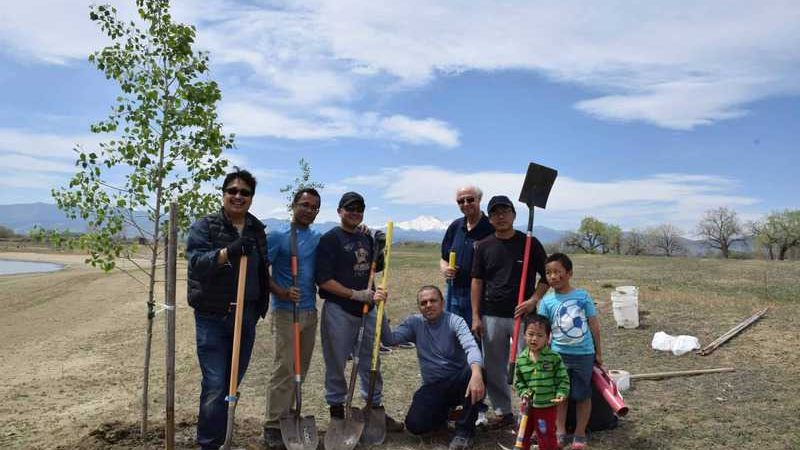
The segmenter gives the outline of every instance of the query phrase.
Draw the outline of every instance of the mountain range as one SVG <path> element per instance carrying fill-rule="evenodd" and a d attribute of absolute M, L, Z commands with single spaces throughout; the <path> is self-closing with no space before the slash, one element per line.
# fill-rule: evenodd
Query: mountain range
<path fill-rule="evenodd" d="M 70 220 L 53 204 L 37 203 L 0 205 L 0 224 L 12 229 L 15 233 L 25 235 L 36 225 L 46 229 L 52 229 L 62 231 L 66 230 L 78 232 L 86 231 L 86 223 L 81 220 Z M 435 217 L 423 215 L 411 220 L 394 222 L 394 242 L 417 242 L 440 243 L 450 222 L 441 220 Z M 534 226 L 534 235 L 544 244 L 554 243 L 560 240 L 566 232 L 545 227 Z M 288 228 L 290 222 L 285 219 L 266 218 L 262 220 L 269 229 L 279 230 Z M 312 228 L 324 233 L 339 224 L 334 222 L 313 223 Z"/>
<path fill-rule="evenodd" d="M 81 232 L 86 230 L 86 223 L 81 220 L 69 220 L 54 204 L 38 203 L 0 205 L 0 225 L 10 228 L 17 234 L 25 235 L 36 225 L 46 229 Z M 450 222 L 444 221 L 432 216 L 422 215 L 412 220 L 394 222 L 394 242 L 400 243 L 405 242 L 440 243 Z M 716 253 L 702 240 L 696 240 L 680 237 L 679 242 L 688 256 L 704 256 Z M 535 225 L 533 234 L 545 245 L 558 243 L 568 232 Z M 285 219 L 266 218 L 262 220 L 270 231 L 288 229 L 289 221 Z M 745 253 L 752 252 L 756 245 L 750 238 L 732 246 L 732 250 Z M 313 223 L 312 228 L 323 233 L 338 225 L 334 222 Z M 146 219 L 142 217 L 140 221 L 145 224 Z"/>

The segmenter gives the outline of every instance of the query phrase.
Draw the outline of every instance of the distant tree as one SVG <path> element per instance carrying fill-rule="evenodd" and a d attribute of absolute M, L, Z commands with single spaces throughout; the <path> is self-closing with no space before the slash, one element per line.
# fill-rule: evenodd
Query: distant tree
<path fill-rule="evenodd" d="M 223 176 L 227 163 L 221 152 L 233 146 L 233 135 L 223 135 L 215 107 L 221 96 L 219 85 L 207 78 L 209 54 L 194 51 L 195 27 L 173 22 L 168 0 L 136 0 L 137 10 L 144 27 L 119 19 L 115 8 L 107 5 L 91 6 L 89 16 L 111 40 L 112 44 L 90 55 L 89 59 L 107 78 L 116 82 L 121 90 L 108 118 L 92 125 L 91 132 L 112 134 L 96 151 L 76 149 L 78 171 L 66 187 L 52 191 L 58 207 L 72 219 L 80 217 L 88 222 L 90 231 L 68 242 L 89 252 L 88 263 L 105 271 L 120 267 L 114 261 L 122 257 L 139 270 L 125 271 L 145 287 L 147 294 L 147 318 L 141 412 L 141 432 L 146 432 L 147 422 L 150 350 L 156 302 L 156 283 L 160 249 L 165 237 L 169 203 L 174 201 L 179 206 L 180 231 L 185 231 L 192 219 L 219 208 L 219 196 L 215 193 L 204 193 L 202 186 Z M 149 266 L 134 258 L 135 244 L 121 236 L 131 229 L 146 244 Z"/>
<path fill-rule="evenodd" d="M 311 165 L 302 157 L 298 162 L 300 170 L 300 175 L 291 183 L 280 189 L 280 192 L 286 194 L 288 211 L 292 212 L 292 203 L 295 193 L 304 188 L 314 188 L 321 191 L 324 187 L 324 183 L 311 180 Z"/>
<path fill-rule="evenodd" d="M 603 222 L 591 216 L 587 216 L 582 219 L 580 227 L 577 231 L 567 235 L 565 242 L 568 246 L 576 248 L 588 253 L 596 253 L 603 250 L 603 238 L 606 226 Z"/>
<path fill-rule="evenodd" d="M 648 232 L 648 237 L 650 244 L 653 248 L 661 251 L 665 256 L 670 257 L 682 253 L 684 249 L 679 240 L 683 233 L 676 227 L 670 224 L 663 224 L 652 228 Z"/>
<path fill-rule="evenodd" d="M 12 238 L 16 236 L 16 234 L 11 228 L 1 225 L 0 226 L 0 238 L 5 239 Z"/>
<path fill-rule="evenodd" d="M 622 231 L 620 226 L 613 224 L 604 224 L 604 229 L 601 237 L 601 241 L 603 246 L 603 253 L 615 252 L 618 255 L 622 254 Z"/>
<path fill-rule="evenodd" d="M 706 211 L 698 226 L 697 233 L 705 239 L 711 247 L 719 250 L 724 258 L 729 258 L 731 245 L 737 242 L 742 241 L 746 238 L 742 234 L 742 226 L 739 220 L 736 212 L 726 207 L 722 207 Z"/>
<path fill-rule="evenodd" d="M 756 222 L 750 226 L 757 241 L 767 249 L 770 259 L 784 260 L 789 250 L 800 245 L 800 210 L 785 210 L 781 212 L 772 212 L 763 222 Z M 778 250 L 775 256 L 774 249 Z"/>
<path fill-rule="evenodd" d="M 647 237 L 644 231 L 637 229 L 632 229 L 624 235 L 624 252 L 628 255 L 641 255 L 647 253 L 648 245 Z"/>

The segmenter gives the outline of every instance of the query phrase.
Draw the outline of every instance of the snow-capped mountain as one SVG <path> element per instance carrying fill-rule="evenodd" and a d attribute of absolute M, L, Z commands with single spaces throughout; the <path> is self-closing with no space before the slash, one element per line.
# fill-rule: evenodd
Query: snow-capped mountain
<path fill-rule="evenodd" d="M 408 221 L 395 222 L 394 227 L 406 230 L 427 231 L 445 231 L 450 224 L 432 216 L 422 215 Z"/>

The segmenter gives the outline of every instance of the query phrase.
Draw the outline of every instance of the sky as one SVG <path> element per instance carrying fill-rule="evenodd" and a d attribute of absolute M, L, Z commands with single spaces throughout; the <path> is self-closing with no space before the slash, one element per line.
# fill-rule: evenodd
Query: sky
<path fill-rule="evenodd" d="M 630 229 L 672 223 L 691 237 L 704 211 L 724 205 L 736 211 L 744 221 L 757 219 L 775 210 L 797 209 L 800 129 L 800 1 L 549 2 L 517 1 L 342 0 L 288 1 L 173 0 L 174 19 L 197 26 L 196 48 L 211 53 L 211 75 L 223 92 L 218 111 L 225 130 L 236 134 L 236 146 L 226 157 L 257 175 L 259 185 L 251 210 L 260 217 L 286 218 L 285 197 L 278 190 L 296 177 L 301 156 L 311 163 L 313 180 L 325 183 L 319 221 L 337 220 L 335 207 L 342 193 L 355 189 L 367 198 L 366 223 L 374 225 L 426 215 L 449 221 L 460 215 L 453 199 L 456 187 L 473 183 L 484 190 L 484 206 L 492 194 L 518 198 L 529 161 L 559 170 L 546 209 L 535 210 L 535 224 L 563 230 L 575 229 L 587 215 Z M 88 18 L 88 2 L 77 0 L 30 0 L 0 3 L 0 204 L 53 202 L 49 190 L 66 184 L 74 170 L 75 144 L 91 149 L 111 137 L 92 134 L 88 125 L 105 117 L 119 92 L 86 58 L 109 42 Z M 135 18 L 134 0 L 112 1 L 122 18 Z M 528 211 L 520 202 L 516 226 L 525 228 Z"/>

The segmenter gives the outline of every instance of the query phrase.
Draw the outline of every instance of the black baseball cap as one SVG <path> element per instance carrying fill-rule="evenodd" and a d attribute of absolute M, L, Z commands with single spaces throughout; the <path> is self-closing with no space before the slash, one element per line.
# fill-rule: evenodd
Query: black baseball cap
<path fill-rule="evenodd" d="M 507 196 L 503 195 L 498 195 L 492 197 L 489 201 L 487 211 L 490 213 L 495 208 L 499 206 L 506 206 L 511 208 L 512 212 L 516 213 L 514 206 L 511 200 Z"/>
<path fill-rule="evenodd" d="M 356 204 L 363 206 L 365 206 L 365 202 L 363 197 L 359 194 L 355 192 L 350 191 L 342 195 L 337 208 L 344 208 L 351 205 Z"/>

